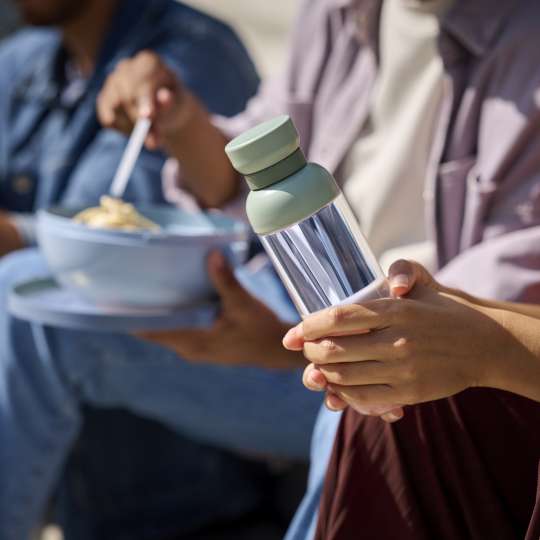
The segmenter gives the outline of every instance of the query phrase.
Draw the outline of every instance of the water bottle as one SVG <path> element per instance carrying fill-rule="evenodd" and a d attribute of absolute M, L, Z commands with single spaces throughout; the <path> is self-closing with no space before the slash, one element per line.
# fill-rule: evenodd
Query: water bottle
<path fill-rule="evenodd" d="M 231 141 L 225 150 L 234 168 L 245 177 L 250 189 L 246 204 L 246 212 L 252 227 L 259 237 L 299 312 L 303 316 L 333 305 L 363 301 L 388 295 L 384 275 L 364 236 L 350 208 L 332 175 L 324 168 L 314 163 L 307 163 L 300 147 L 299 136 L 290 118 L 283 115 L 256 126 Z"/>

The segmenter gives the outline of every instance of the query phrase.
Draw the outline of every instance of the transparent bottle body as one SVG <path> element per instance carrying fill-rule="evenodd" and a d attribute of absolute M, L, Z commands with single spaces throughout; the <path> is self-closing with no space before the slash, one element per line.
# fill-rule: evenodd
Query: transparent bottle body
<path fill-rule="evenodd" d="M 304 316 L 329 306 L 345 303 L 359 302 L 386 295 L 385 277 L 378 263 L 362 233 L 354 216 L 343 195 L 339 195 L 334 201 L 304 220 L 277 232 L 260 236 L 262 242 L 300 314 Z"/>

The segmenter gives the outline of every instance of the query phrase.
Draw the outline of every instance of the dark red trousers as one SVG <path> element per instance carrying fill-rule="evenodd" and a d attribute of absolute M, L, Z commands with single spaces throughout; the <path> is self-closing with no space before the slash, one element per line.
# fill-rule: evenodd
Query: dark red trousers
<path fill-rule="evenodd" d="M 452 398 L 408 408 L 404 420 L 389 425 L 376 418 L 362 416 L 351 410 L 346 410 L 338 432 L 321 502 L 317 540 L 525 540 L 538 540 L 540 536 L 540 498 L 537 493 L 538 469 L 540 457 L 540 404 L 502 391 L 475 388 Z"/>

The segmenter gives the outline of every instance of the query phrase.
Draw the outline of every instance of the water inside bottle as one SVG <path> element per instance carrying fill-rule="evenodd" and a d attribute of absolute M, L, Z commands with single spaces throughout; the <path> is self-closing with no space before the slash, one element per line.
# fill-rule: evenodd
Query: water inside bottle
<path fill-rule="evenodd" d="M 335 200 L 308 218 L 283 230 L 260 237 L 300 314 L 305 315 L 333 305 L 383 296 L 383 288 L 384 276 L 377 261 L 362 234 L 354 216 L 343 196 L 339 195 Z M 362 295 L 362 290 L 370 293 Z"/>

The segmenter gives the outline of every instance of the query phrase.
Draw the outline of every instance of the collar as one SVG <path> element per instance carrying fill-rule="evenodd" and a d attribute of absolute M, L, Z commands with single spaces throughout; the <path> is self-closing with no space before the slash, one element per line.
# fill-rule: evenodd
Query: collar
<path fill-rule="evenodd" d="M 117 12 L 113 15 L 110 25 L 110 29 L 106 34 L 96 64 L 94 72 L 76 101 L 69 106 L 75 106 L 92 89 L 97 91 L 102 85 L 112 63 L 116 63 L 119 58 L 132 56 L 137 50 L 140 40 L 138 36 L 142 35 L 145 27 L 149 20 L 156 18 L 151 15 L 162 11 L 155 9 L 163 4 L 163 0 L 154 0 L 150 3 L 145 0 L 120 0 Z M 59 99 L 62 85 L 65 80 L 65 73 L 67 58 L 66 52 L 62 44 L 61 33 L 57 30 L 43 30 L 44 34 L 48 36 L 44 45 L 34 57 L 17 84 L 15 90 L 16 95 L 24 100 L 39 101 L 49 104 Z"/>
<path fill-rule="evenodd" d="M 450 34 L 465 48 L 474 55 L 481 56 L 489 49 L 519 2 L 518 0 L 456 0 L 442 21 L 442 26 L 445 31 Z M 374 9 L 374 4 L 381 5 L 383 0 L 327 0 L 332 8 L 354 12 L 360 16 L 359 21 L 365 21 L 365 25 L 372 26 L 374 14 L 380 13 L 380 9 Z M 360 33 L 366 36 L 366 29 L 361 28 Z"/>
<path fill-rule="evenodd" d="M 515 0 L 456 0 L 443 20 L 443 28 L 473 54 L 477 56 L 483 56 L 490 48 L 511 16 L 511 12 L 515 9 L 519 2 Z"/>
<path fill-rule="evenodd" d="M 40 101 L 48 103 L 53 101 L 58 97 L 61 68 L 63 61 L 63 49 L 60 34 L 56 31 L 45 31 L 43 37 L 43 41 L 40 40 L 39 48 L 33 56 L 32 62 L 23 67 L 22 73 L 15 84 L 14 91 L 15 96 L 21 99 L 31 101 Z"/>

